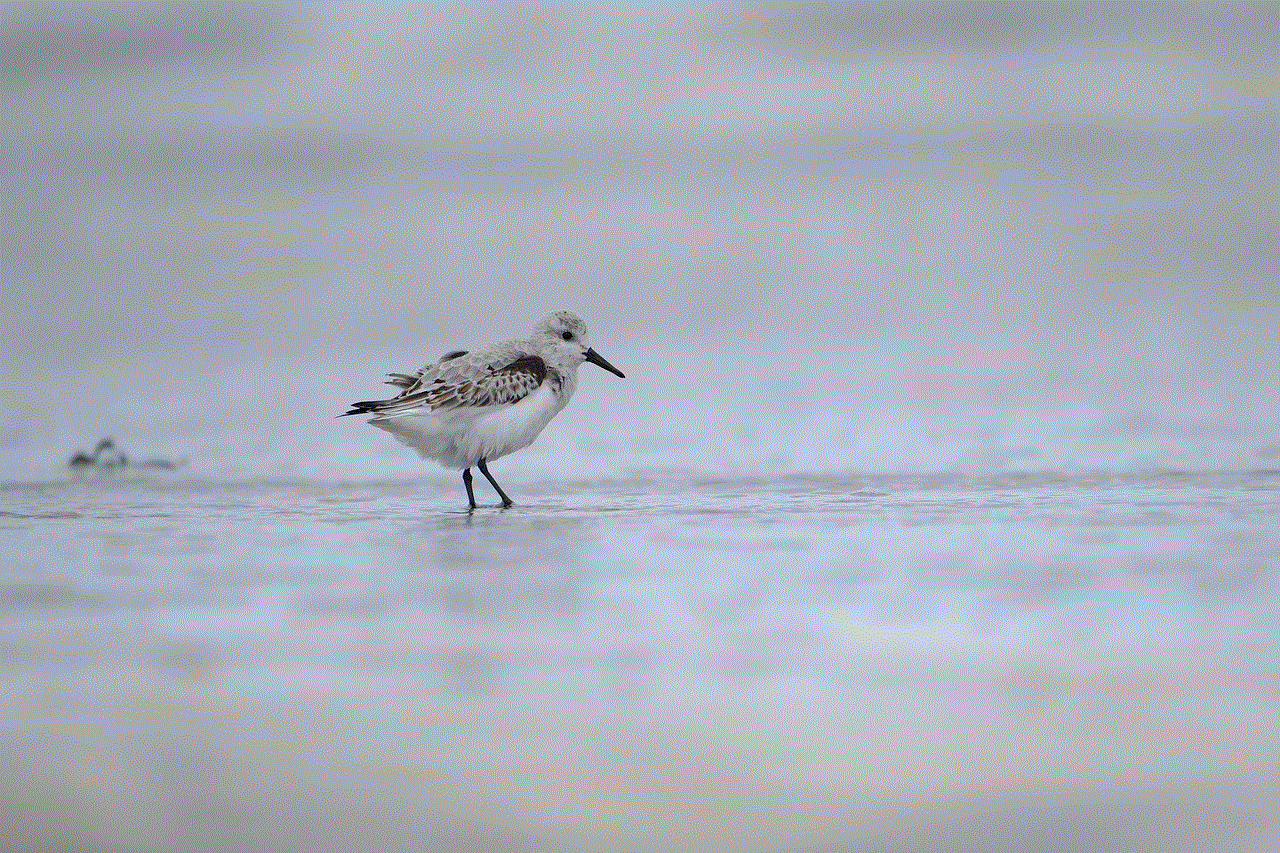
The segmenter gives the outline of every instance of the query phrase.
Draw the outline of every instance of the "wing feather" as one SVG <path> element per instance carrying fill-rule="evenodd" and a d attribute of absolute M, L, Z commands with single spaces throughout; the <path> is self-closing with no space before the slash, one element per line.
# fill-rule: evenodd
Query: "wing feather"
<path fill-rule="evenodd" d="M 406 374 L 393 374 L 390 383 L 404 389 L 400 395 L 388 400 L 356 402 L 346 414 L 366 413 L 381 417 L 390 417 L 424 410 L 445 411 L 457 408 L 512 404 L 536 390 L 546 379 L 547 369 L 544 361 L 524 341 L 509 341 L 476 352 L 452 351 L 438 362 L 424 366 L 412 377 Z"/>

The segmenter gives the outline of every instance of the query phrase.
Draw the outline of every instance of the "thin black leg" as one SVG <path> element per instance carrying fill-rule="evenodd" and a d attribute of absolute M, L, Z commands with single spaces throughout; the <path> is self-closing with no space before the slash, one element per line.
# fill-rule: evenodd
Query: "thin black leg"
<path fill-rule="evenodd" d="M 513 505 L 512 501 L 502 489 L 490 473 L 487 467 L 486 460 L 482 459 L 478 462 L 478 467 L 491 484 L 501 498 L 503 507 L 507 508 Z"/>
<path fill-rule="evenodd" d="M 472 475 L 469 468 L 465 468 L 462 474 L 463 481 L 468 495 L 469 505 L 469 510 L 474 510 L 477 506 L 474 497 L 472 482 Z"/>

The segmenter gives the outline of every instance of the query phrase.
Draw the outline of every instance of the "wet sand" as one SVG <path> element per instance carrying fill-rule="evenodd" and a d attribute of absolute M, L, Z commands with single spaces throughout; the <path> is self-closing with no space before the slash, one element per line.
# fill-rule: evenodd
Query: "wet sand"
<path fill-rule="evenodd" d="M 1208 850 L 1269 851 L 1280 831 L 1277 639 L 1277 473 L 941 476 L 519 483 L 517 508 L 458 513 L 456 495 L 410 483 L 224 483 L 136 477 L 4 486 L 2 637 L 4 849 L 133 851 L 294 850 Z"/>

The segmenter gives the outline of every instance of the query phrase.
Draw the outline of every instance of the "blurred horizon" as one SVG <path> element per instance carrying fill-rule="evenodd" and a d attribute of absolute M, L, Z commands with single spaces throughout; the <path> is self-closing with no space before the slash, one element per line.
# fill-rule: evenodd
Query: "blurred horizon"
<path fill-rule="evenodd" d="M 544 310 L 567 307 L 587 319 L 599 348 L 631 376 L 621 390 L 585 383 L 578 403 L 598 420 L 625 394 L 641 431 L 667 428 L 656 415 L 669 406 L 708 405 L 706 423 L 750 418 L 759 388 L 779 394 L 769 427 L 794 433 L 787 400 L 818 400 L 816 416 L 866 418 L 897 407 L 918 421 L 955 405 L 1067 410 L 1095 408 L 1154 422 L 1183 409 L 1223 413 L 1251 447 L 1189 448 L 1175 467 L 1201 454 L 1233 468 L 1258 450 L 1257 466 L 1272 466 L 1280 349 L 1267 329 L 1280 324 L 1280 224 L 1275 163 L 1280 152 L 1280 18 L 1269 4 L 952 4 L 482 5 L 8 4 L 3 9 L 3 256 L 0 272 L 10 293 L 0 354 L 11 382 L 0 441 L 12 476 L 48 441 L 52 460 L 98 433 L 181 451 L 182 424 L 225 427 L 190 388 L 233 408 L 225 417 L 310 420 L 376 390 L 381 372 L 413 368 L 447 350 L 522 335 Z M 189 409 L 165 422 L 145 413 L 154 406 Z M 866 460 L 871 469 L 891 468 L 897 452 Z M 270 400 L 225 399 L 251 388 Z M 695 423 L 689 441 L 708 442 Z"/>

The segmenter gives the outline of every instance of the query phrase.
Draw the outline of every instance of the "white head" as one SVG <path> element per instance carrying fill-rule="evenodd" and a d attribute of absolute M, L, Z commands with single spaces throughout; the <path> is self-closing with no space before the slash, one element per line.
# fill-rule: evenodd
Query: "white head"
<path fill-rule="evenodd" d="M 554 311 L 543 316 L 534 327 L 530 338 L 541 346 L 549 359 L 561 364 L 575 368 L 585 361 L 591 362 L 623 378 L 623 373 L 614 367 L 591 348 L 585 323 L 576 315 L 568 311 Z"/>

